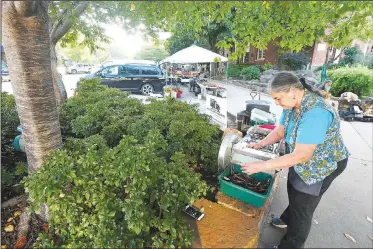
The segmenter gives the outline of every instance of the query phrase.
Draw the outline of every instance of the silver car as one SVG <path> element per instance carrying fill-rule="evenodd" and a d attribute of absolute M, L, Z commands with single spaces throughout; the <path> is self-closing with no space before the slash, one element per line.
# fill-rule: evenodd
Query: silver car
<path fill-rule="evenodd" d="M 77 64 L 71 65 L 66 67 L 65 70 L 67 74 L 87 73 L 91 73 L 92 69 L 95 67 L 94 64 L 84 63 L 79 63 Z"/>

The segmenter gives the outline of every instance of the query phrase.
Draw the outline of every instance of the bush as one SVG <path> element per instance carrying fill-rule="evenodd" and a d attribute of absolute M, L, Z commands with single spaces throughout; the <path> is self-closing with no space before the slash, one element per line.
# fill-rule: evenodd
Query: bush
<path fill-rule="evenodd" d="M 178 152 L 172 155 L 170 161 L 158 156 L 167 149 L 167 142 L 159 131 L 153 130 L 148 133 L 144 142 L 140 144 L 133 136 L 125 136 L 115 148 L 109 149 L 104 138 L 100 134 L 84 139 L 68 139 L 65 149 L 52 152 L 45 160 L 42 169 L 25 180 L 25 186 L 32 197 L 32 208 L 36 209 L 43 203 L 48 204 L 50 217 L 49 222 L 50 232 L 54 232 L 61 237 L 61 245 L 56 245 L 45 236 L 40 237 L 39 242 L 33 245 L 36 248 L 54 247 L 81 248 L 156 248 L 185 247 L 191 246 L 192 234 L 180 213 L 186 203 L 193 203 L 200 195 L 206 191 L 206 184 L 199 180 L 200 176 L 190 171 L 185 156 Z"/>
<path fill-rule="evenodd" d="M 82 81 L 78 90 L 78 95 L 68 100 L 60 109 L 60 117 L 65 140 L 64 149 L 51 152 L 45 160 L 42 169 L 25 180 L 25 186 L 30 193 L 32 208 L 37 209 L 42 202 L 48 204 L 50 217 L 49 228 L 61 238 L 61 245 L 56 245 L 49 233 L 41 234 L 34 247 L 96 248 L 101 247 L 132 248 L 187 247 L 191 245 L 192 235 L 180 213 L 185 204 L 193 202 L 207 192 L 207 186 L 191 168 L 201 167 L 216 173 L 217 158 L 220 141 L 220 134 L 217 126 L 210 125 L 208 116 L 199 114 L 197 105 L 190 105 L 170 98 L 163 101 L 152 100 L 150 104 L 144 105 L 136 99 L 127 98 L 128 94 L 104 86 L 94 79 Z"/>
<path fill-rule="evenodd" d="M 69 136 L 81 138 L 86 137 L 103 132 L 115 122 L 119 116 L 124 115 L 124 112 L 128 111 L 132 114 L 135 114 L 128 110 L 121 110 L 121 108 L 125 108 L 131 103 L 138 106 L 140 109 L 141 103 L 136 99 L 128 99 L 129 92 L 122 92 L 118 89 L 108 87 L 104 85 L 100 84 L 99 80 L 96 79 L 82 80 L 77 92 L 78 95 L 70 99 L 59 108 L 59 115 L 62 134 L 65 141 Z M 115 140 L 114 138 L 106 136 L 107 140 Z M 105 113 L 100 114 L 101 110 Z M 77 118 L 80 122 L 76 122 Z M 91 114 L 91 117 L 86 116 Z M 143 113 L 139 111 L 141 115 Z"/>
<path fill-rule="evenodd" d="M 340 68 L 328 72 L 328 77 L 333 81 L 332 86 L 330 91 L 333 96 L 340 96 L 344 92 L 352 92 L 356 94 L 360 97 L 365 96 L 370 96 L 373 90 L 373 76 L 371 70 L 367 68 Z"/>
<path fill-rule="evenodd" d="M 228 77 L 231 77 L 236 78 L 240 77 L 241 70 L 239 66 L 234 64 L 232 64 L 228 66 Z"/>
<path fill-rule="evenodd" d="M 273 65 L 270 63 L 265 63 L 262 67 L 264 71 L 265 71 L 269 70 L 273 68 Z"/>
<path fill-rule="evenodd" d="M 20 122 L 17 110 L 14 96 L 3 91 L 1 94 L 1 157 L 2 155 L 1 164 L 1 179 L 2 197 L 2 201 L 12 197 L 23 193 L 23 188 L 20 184 L 19 187 L 13 187 L 13 185 L 19 182 L 27 173 L 26 155 L 22 152 L 15 152 L 12 146 L 12 143 L 14 139 L 19 133 L 16 128 L 20 125 Z"/>
<path fill-rule="evenodd" d="M 220 135 L 218 127 L 214 125 L 210 125 L 208 116 L 198 113 L 198 106 L 186 104 L 170 98 L 164 101 L 153 100 L 150 104 L 146 105 L 143 118 L 139 119 L 128 128 L 130 134 L 140 141 L 144 141 L 145 136 L 149 130 L 156 129 L 162 133 L 167 142 L 168 146 L 163 157 L 168 158 L 176 152 L 183 152 L 185 155 L 190 165 L 198 165 L 211 172 L 217 172 L 217 157 L 220 144 Z"/>
<path fill-rule="evenodd" d="M 242 77 L 247 80 L 259 79 L 261 74 L 261 73 L 260 69 L 256 66 L 249 66 L 249 67 L 242 69 L 241 74 Z"/>
<path fill-rule="evenodd" d="M 290 53 L 282 54 L 279 59 L 280 68 L 284 70 L 300 70 L 304 68 L 308 63 L 308 59 L 305 55 L 305 54 L 301 52 L 299 53 Z"/>
<path fill-rule="evenodd" d="M 60 108 L 60 121 L 63 133 L 66 138 L 70 136 L 81 138 L 86 138 L 93 135 L 99 134 L 103 136 L 110 148 L 118 145 L 123 135 L 133 135 L 138 141 L 143 142 L 149 131 L 156 129 L 163 134 L 168 143 L 168 149 L 164 156 L 168 161 L 175 152 L 183 152 L 191 165 L 198 165 L 210 171 L 216 171 L 217 156 L 220 143 L 220 136 L 218 127 L 209 124 L 209 118 L 205 115 L 201 115 L 198 111 L 197 105 L 189 105 L 173 99 L 168 99 L 164 101 L 152 101 L 147 105 L 143 105 L 139 100 L 132 98 L 127 98 L 128 94 L 121 92 L 117 89 L 107 88 L 94 79 L 82 81 L 77 96 L 71 99 Z"/>
<path fill-rule="evenodd" d="M 3 91 L 1 94 L 1 149 L 2 153 L 8 152 L 12 149 L 11 145 L 14 139 L 19 134 L 17 131 L 17 127 L 21 124 L 19 119 L 14 96 Z"/>
<path fill-rule="evenodd" d="M 330 63 L 325 65 L 328 73 L 328 70 L 331 70 L 336 69 L 342 67 L 341 65 L 337 64 L 332 64 Z M 321 71 L 323 66 L 320 66 L 318 67 L 313 71 L 317 72 Z"/>
<path fill-rule="evenodd" d="M 350 66 L 361 63 L 363 58 L 363 55 L 359 47 L 360 46 L 355 46 L 344 50 L 344 56 L 340 62 L 338 63 L 342 66 Z"/>

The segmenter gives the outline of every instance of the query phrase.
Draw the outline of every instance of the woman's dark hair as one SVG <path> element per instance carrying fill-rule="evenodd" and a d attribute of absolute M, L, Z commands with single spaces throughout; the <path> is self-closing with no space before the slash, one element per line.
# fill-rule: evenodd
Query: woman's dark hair
<path fill-rule="evenodd" d="M 294 73 L 290 72 L 280 72 L 275 75 L 270 84 L 270 87 L 271 91 L 278 92 L 287 92 L 292 88 L 296 88 L 301 90 L 306 89 L 322 97 L 325 97 L 321 92 L 320 90 L 311 85 L 307 83 L 305 78 L 298 78 Z"/>

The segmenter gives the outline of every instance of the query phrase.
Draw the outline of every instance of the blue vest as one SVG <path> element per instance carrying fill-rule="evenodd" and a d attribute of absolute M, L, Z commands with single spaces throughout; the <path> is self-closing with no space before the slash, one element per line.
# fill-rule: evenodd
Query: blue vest
<path fill-rule="evenodd" d="M 333 115 L 333 119 L 331 124 L 327 131 L 325 140 L 323 144 L 318 144 L 311 158 L 308 162 L 298 164 L 293 167 L 295 171 L 306 184 L 310 185 L 319 182 L 336 170 L 337 166 L 337 162 L 347 158 L 350 155 L 345 145 L 344 145 L 342 137 L 340 133 L 340 124 L 339 115 L 332 106 L 325 102 L 323 98 L 314 93 L 305 90 L 305 92 L 302 100 L 299 114 L 294 124 L 293 130 L 290 136 L 290 153 L 295 149 L 297 130 L 304 114 L 314 108 L 322 108 L 330 111 Z M 286 136 L 286 132 L 291 116 L 291 110 L 285 110 L 285 138 Z M 308 131 L 312 133 L 312 130 Z"/>

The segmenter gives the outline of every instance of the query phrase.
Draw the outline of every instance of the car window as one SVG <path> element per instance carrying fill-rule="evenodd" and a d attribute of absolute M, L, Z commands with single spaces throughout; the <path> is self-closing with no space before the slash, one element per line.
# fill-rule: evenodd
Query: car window
<path fill-rule="evenodd" d="M 152 67 L 141 67 L 141 71 L 142 73 L 140 74 L 145 75 L 159 75 L 159 73 L 157 69 Z"/>
<path fill-rule="evenodd" d="M 118 66 L 111 66 L 104 68 L 102 71 L 102 75 L 105 76 L 118 76 Z"/>
<path fill-rule="evenodd" d="M 126 66 L 120 66 L 118 67 L 119 69 L 119 74 L 122 75 L 129 75 L 128 71 Z"/>
<path fill-rule="evenodd" d="M 3 60 L 2 62 L 2 69 L 6 68 L 7 66 L 5 62 Z"/>
<path fill-rule="evenodd" d="M 127 71 L 129 75 L 140 75 L 140 68 L 137 66 L 131 65 L 127 65 L 125 66 Z"/>

